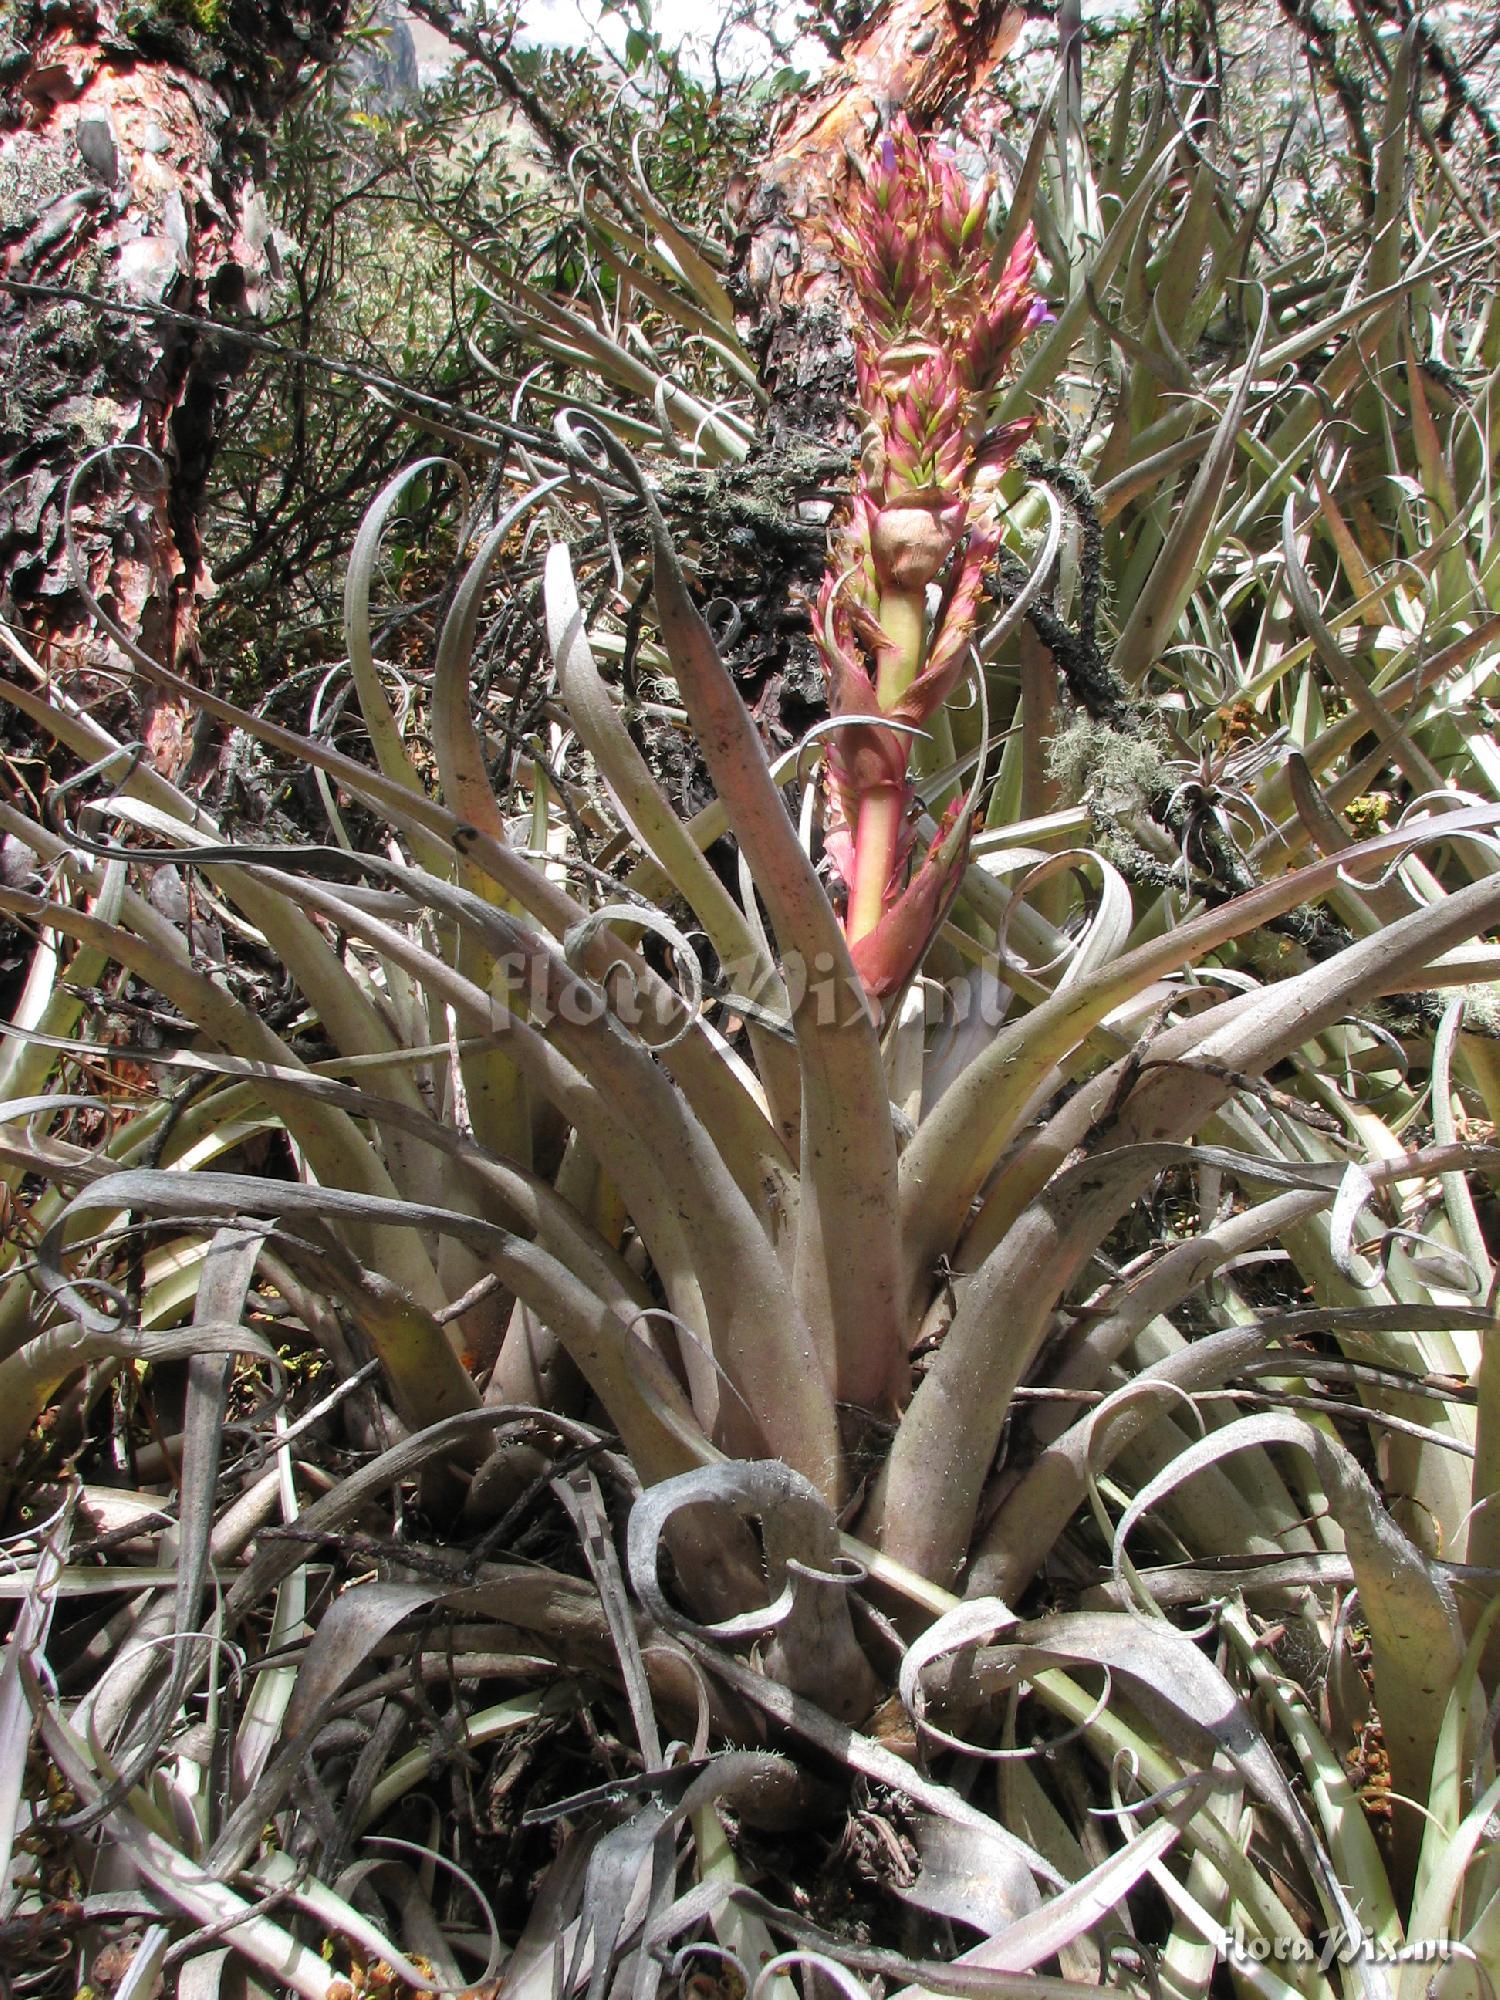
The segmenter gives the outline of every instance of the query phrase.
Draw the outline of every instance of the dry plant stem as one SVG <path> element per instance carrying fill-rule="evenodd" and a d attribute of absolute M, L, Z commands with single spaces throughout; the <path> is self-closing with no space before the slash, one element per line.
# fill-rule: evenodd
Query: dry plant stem
<path fill-rule="evenodd" d="M 941 1582 L 956 1577 L 970 1545 L 977 1506 L 1012 1398 L 1044 1339 L 1053 1309 L 1104 1235 L 1157 1174 L 1155 1159 L 1137 1160 L 1134 1149 L 1153 1141 L 1186 1139 L 1233 1091 L 1223 1072 L 1258 1075 L 1392 981 L 1417 985 L 1434 956 L 1487 928 L 1500 918 L 1500 885 L 1482 881 L 1346 950 L 1338 959 L 1248 998 L 1237 997 L 1162 1039 L 1152 1059 L 1163 1064 L 1136 1083 L 1108 1126 L 1108 1143 L 1053 1182 L 1025 1212 L 968 1284 L 947 1338 L 897 1429 L 870 1538 L 902 1563 Z M 1121 1062 L 1081 1091 L 1048 1127 L 1047 1145 L 1065 1156 L 1084 1143 L 1131 1072 Z"/>

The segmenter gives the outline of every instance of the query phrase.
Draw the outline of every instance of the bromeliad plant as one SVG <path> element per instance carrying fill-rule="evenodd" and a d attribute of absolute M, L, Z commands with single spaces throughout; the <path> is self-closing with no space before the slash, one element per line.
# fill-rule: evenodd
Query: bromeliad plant
<path fill-rule="evenodd" d="M 1035 235 L 1024 226 L 1002 260 L 987 225 L 991 187 L 968 188 L 953 162 L 899 117 L 867 179 L 857 182 L 832 230 L 856 306 L 855 358 L 865 443 L 848 515 L 835 537 L 816 609 L 816 634 L 837 729 L 830 754 L 832 800 L 826 848 L 848 891 L 845 928 L 854 962 L 871 996 L 887 996 L 904 986 L 954 892 L 967 850 L 967 812 L 955 803 L 910 884 L 902 884 L 912 840 L 911 740 L 943 706 L 969 662 L 987 571 L 1000 544 L 994 516 L 998 480 L 1032 425 L 1027 419 L 988 429 L 994 395 L 1017 344 L 1048 315 L 1032 289 Z"/>
<path fill-rule="evenodd" d="M 12 843 L 0 907 L 35 943 L 0 1072 L 0 1160 L 16 1221 L 0 1298 L 0 1445 L 35 1502 L 48 1473 L 58 1512 L 17 1514 L 12 1589 L 25 1595 L 0 1687 L 0 1773 L 22 1770 L 32 1718 L 73 1797 L 7 1794 L 21 1836 L 81 1893 L 104 1825 L 158 1917 L 142 1940 L 140 1983 L 180 1947 L 202 1991 L 232 1945 L 258 1978 L 332 2000 L 344 1972 L 513 1994 L 688 1991 L 682 1940 L 790 2000 L 810 1924 L 746 1829 L 852 1812 L 953 1967 L 811 1937 L 848 1993 L 857 1973 L 921 1990 L 1068 1999 L 1128 1980 L 1204 2000 L 1226 1977 L 1274 2000 L 1477 2000 L 1498 1944 L 1493 1590 L 1500 1569 L 1500 1376 L 1487 1219 L 1499 1070 L 1485 934 L 1500 924 L 1495 754 L 1482 725 L 1500 639 L 1488 405 L 1433 415 L 1434 377 L 1402 346 L 1455 339 L 1439 268 L 1393 268 L 1411 111 L 1410 47 L 1386 77 L 1378 254 L 1310 280 L 1271 264 L 1258 321 L 1225 288 L 1258 253 L 1263 203 L 1231 204 L 1169 87 L 1120 82 L 1098 182 L 1046 171 L 1050 115 L 1016 163 L 1059 317 L 1000 392 L 1004 423 L 1087 401 L 1064 548 L 1034 492 L 998 516 L 983 498 L 988 412 L 957 403 L 935 456 L 901 456 L 898 415 L 934 355 L 899 355 L 923 295 L 865 373 L 889 411 L 887 470 L 870 462 L 818 625 L 844 676 L 843 770 L 968 643 L 972 567 L 993 539 L 998 584 L 1107 712 L 1060 731 L 1049 774 L 993 624 L 979 624 L 997 723 L 1012 730 L 940 934 L 895 975 L 908 788 L 933 788 L 892 756 L 873 802 L 866 878 L 858 789 L 843 790 L 849 875 L 878 885 L 858 937 L 782 790 L 806 766 L 767 758 L 647 478 L 604 419 L 572 418 L 470 555 L 417 688 L 380 653 L 376 573 L 411 474 L 375 502 L 348 566 L 348 680 L 365 740 L 338 747 L 184 686 L 143 654 L 146 680 L 191 697 L 275 768 L 313 773 L 329 830 L 320 840 L 237 837 L 49 685 L 16 639 L 18 714 L 73 780 L 0 811 Z M 612 561 L 645 546 L 658 628 L 643 659 L 656 714 L 691 732 L 716 796 L 680 813 L 643 756 L 610 664 L 634 628 Z M 474 704 L 476 635 L 497 578 L 518 612 L 539 582 L 547 704 L 514 746 Z M 993 367 L 1004 315 L 982 286 L 973 201 L 908 133 L 855 200 L 870 239 L 924 204 L 963 249 Z M 1473 326 L 1450 358 L 1493 390 L 1500 338 Z M 4 1919 L 36 1907 L 18 1846 L 0 1856 Z M 530 1907 L 475 1924 L 511 1878 L 539 1882 Z M 963 1021 L 926 1021 L 920 981 L 971 1003 Z M 521 530 L 545 509 L 551 544 L 539 579 Z M 1290 409 L 1287 367 L 1318 365 L 1317 391 Z M 867 1003 L 914 976 L 882 1035 Z"/>

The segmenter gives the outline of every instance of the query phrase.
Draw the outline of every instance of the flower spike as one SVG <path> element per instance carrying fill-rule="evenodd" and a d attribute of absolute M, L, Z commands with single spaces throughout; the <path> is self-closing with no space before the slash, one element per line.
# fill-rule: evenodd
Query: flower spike
<path fill-rule="evenodd" d="M 932 849 L 905 886 L 913 804 L 909 738 L 879 721 L 919 727 L 947 700 L 969 654 L 985 575 L 998 547 L 991 494 L 1031 424 L 1023 421 L 986 433 L 987 407 L 1017 345 L 1048 314 L 1032 288 L 1036 239 L 1028 226 L 995 276 L 986 226 L 992 190 L 968 188 L 951 157 L 900 116 L 883 138 L 869 170 L 827 227 L 854 294 L 857 394 L 867 431 L 855 491 L 835 530 L 813 627 L 834 715 L 845 720 L 831 744 L 827 850 L 849 893 L 845 923 L 856 965 L 872 998 L 887 998 L 908 979 L 957 887 L 967 849 L 967 830 L 951 811 Z"/>

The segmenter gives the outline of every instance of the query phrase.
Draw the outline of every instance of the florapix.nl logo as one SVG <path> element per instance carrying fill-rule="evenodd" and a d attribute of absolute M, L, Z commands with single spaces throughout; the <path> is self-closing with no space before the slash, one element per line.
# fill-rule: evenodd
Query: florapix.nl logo
<path fill-rule="evenodd" d="M 1291 1936 L 1273 1937 L 1232 1934 L 1224 1940 L 1224 1956 L 1232 1965 L 1314 1965 L 1319 1972 L 1356 1963 L 1383 1965 L 1440 1964 L 1460 1959 L 1475 1960 L 1475 1954 L 1459 1941 L 1442 1937 L 1417 1939 L 1406 1944 L 1337 1925 L 1319 1937 Z"/>

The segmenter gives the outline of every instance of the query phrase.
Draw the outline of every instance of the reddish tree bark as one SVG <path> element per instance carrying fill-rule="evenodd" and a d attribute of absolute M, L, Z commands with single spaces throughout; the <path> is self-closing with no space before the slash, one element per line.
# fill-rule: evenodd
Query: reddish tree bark
<path fill-rule="evenodd" d="M 738 189 L 743 240 L 742 278 L 752 309 L 751 335 L 773 400 L 772 431 L 789 428 L 826 439 L 848 433 L 848 401 L 854 370 L 840 275 L 820 219 L 854 161 L 863 160 L 882 125 L 900 110 L 918 130 L 959 130 L 982 153 L 1004 107 L 986 87 L 1015 44 L 1025 15 L 1011 0 L 883 0 L 850 41 L 838 62 L 792 105 L 775 133 L 765 162 Z"/>
<path fill-rule="evenodd" d="M 100 445 L 142 445 L 162 463 L 160 477 L 135 453 L 93 466 L 79 487 L 72 520 L 80 558 L 98 598 L 138 643 L 190 675 L 198 666 L 198 612 L 210 585 L 197 516 L 215 444 L 223 386 L 243 362 L 234 343 L 144 309 L 166 307 L 200 317 L 255 318 L 275 269 L 275 247 L 258 182 L 267 125 L 315 68 L 335 56 L 348 0 L 20 0 L 0 38 L 0 298 L 0 344 L 11 358 L 0 393 L 0 612 L 30 633 L 56 668 L 81 686 L 109 688 L 118 651 L 93 625 L 72 579 L 64 534 L 65 495 L 75 470 Z M 155 759 L 173 773 L 186 761 L 182 714 L 159 705 L 143 720 Z M 111 314 L 96 299 L 136 310 Z"/>

